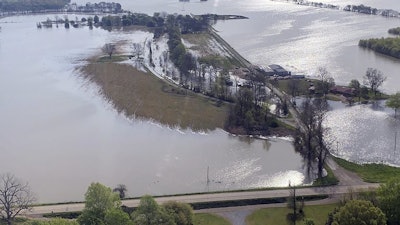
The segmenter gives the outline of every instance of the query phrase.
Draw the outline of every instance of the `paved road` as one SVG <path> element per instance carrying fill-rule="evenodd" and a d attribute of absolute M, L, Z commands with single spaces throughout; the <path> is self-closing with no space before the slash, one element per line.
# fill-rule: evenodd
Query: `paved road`
<path fill-rule="evenodd" d="M 287 197 L 290 191 L 283 189 L 277 190 L 250 191 L 238 192 L 221 193 L 207 194 L 200 194 L 179 196 L 163 197 L 155 198 L 158 203 L 161 203 L 169 201 L 176 201 L 188 203 L 210 202 L 215 201 L 241 200 L 250 199 L 272 198 L 281 197 Z M 312 195 L 321 194 L 338 195 L 348 193 L 349 189 L 355 190 L 372 188 L 376 188 L 379 184 L 361 184 L 357 185 L 341 185 L 329 187 L 303 188 L 297 190 L 298 195 L 308 196 Z M 28 216 L 42 215 L 47 213 L 68 212 L 81 211 L 84 207 L 84 203 L 78 203 L 76 204 L 64 204 L 60 205 L 38 206 L 33 208 L 30 212 L 26 212 L 25 215 Z M 130 207 L 136 207 L 139 203 L 138 198 L 133 200 L 126 200 L 122 201 L 122 204 Z"/>

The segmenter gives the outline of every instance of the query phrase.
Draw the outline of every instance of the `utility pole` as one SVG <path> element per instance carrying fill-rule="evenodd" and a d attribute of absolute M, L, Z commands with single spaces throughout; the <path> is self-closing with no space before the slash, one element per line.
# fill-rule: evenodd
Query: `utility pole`
<path fill-rule="evenodd" d="M 207 168 L 207 192 L 209 192 L 209 185 L 210 181 L 209 176 L 209 165 Z"/>
<path fill-rule="evenodd" d="M 396 154 L 397 144 L 397 129 L 395 132 L 395 139 L 394 150 L 394 154 Z"/>

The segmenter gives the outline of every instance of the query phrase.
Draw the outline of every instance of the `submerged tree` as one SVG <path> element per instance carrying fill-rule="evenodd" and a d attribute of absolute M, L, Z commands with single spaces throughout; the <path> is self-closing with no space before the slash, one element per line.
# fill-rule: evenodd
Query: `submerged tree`
<path fill-rule="evenodd" d="M 400 107 L 400 92 L 397 92 L 397 93 L 389 97 L 389 98 L 386 103 L 386 107 L 387 106 L 395 110 L 395 118 L 397 118 L 397 111 Z"/>
<path fill-rule="evenodd" d="M 322 99 L 316 99 L 313 101 L 308 97 L 303 103 L 300 108 L 300 117 L 301 125 L 296 129 L 295 139 L 294 143 L 296 151 L 299 151 L 306 163 L 307 171 L 308 176 L 310 177 L 315 169 L 315 162 L 317 166 L 317 172 L 318 178 L 322 178 L 323 174 L 323 168 L 326 160 L 329 153 L 329 144 L 324 140 L 324 136 L 326 132 L 326 128 L 322 126 L 328 106 L 326 100 Z"/>
<path fill-rule="evenodd" d="M 29 209 L 34 202 L 35 198 L 30 189 L 28 183 L 23 183 L 19 180 L 13 175 L 7 173 L 0 175 L 0 211 L 1 215 L 8 225 L 12 225 L 12 220 L 23 211 Z"/>
<path fill-rule="evenodd" d="M 138 61 L 142 59 L 143 59 L 144 49 L 144 45 L 143 45 L 139 43 L 133 43 L 132 46 L 132 54 L 136 61 Z"/>
<path fill-rule="evenodd" d="M 102 49 L 103 52 L 109 55 L 110 60 L 111 58 L 113 53 L 115 52 L 116 48 L 114 44 L 108 43 L 104 45 Z"/>

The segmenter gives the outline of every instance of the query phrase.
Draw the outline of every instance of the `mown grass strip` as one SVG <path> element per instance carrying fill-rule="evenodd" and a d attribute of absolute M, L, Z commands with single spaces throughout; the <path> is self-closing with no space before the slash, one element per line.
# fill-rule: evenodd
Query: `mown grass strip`
<path fill-rule="evenodd" d="M 198 214 L 195 214 L 193 224 L 196 225 L 231 225 L 231 223 L 229 221 L 222 217 L 217 215 L 211 214 L 202 213 Z"/>
<path fill-rule="evenodd" d="M 267 224 L 280 225 L 288 225 L 286 218 L 287 213 L 291 212 L 287 207 L 283 207 L 281 208 L 267 208 L 255 211 L 253 214 L 249 215 L 246 219 L 246 225 L 263 225 Z M 338 205 L 334 204 L 327 205 L 309 206 L 306 205 L 304 209 L 305 214 L 305 218 L 311 218 L 315 223 L 315 225 L 324 225 L 328 217 L 328 214 L 334 210 L 334 209 Z M 303 221 L 299 221 L 295 224 L 302 225 L 305 223 Z"/>
<path fill-rule="evenodd" d="M 347 161 L 339 158 L 334 158 L 337 163 L 337 164 L 346 169 L 353 172 L 357 173 L 364 181 L 372 183 L 384 183 L 392 179 L 396 178 L 400 179 L 400 168 L 390 166 L 382 164 L 358 164 Z"/>

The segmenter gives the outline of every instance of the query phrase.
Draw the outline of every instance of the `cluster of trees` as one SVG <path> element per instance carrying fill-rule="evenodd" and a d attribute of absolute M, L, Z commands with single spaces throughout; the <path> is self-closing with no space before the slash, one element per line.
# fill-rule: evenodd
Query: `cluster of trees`
<path fill-rule="evenodd" d="M 182 41 L 181 34 L 181 30 L 179 26 L 179 20 L 174 15 L 169 15 L 167 19 L 167 27 L 166 25 L 168 36 L 169 38 L 167 42 L 170 54 L 170 59 L 178 69 L 180 73 L 180 84 L 186 85 L 189 80 L 191 76 L 191 72 L 195 69 L 197 61 L 186 49 Z"/>
<path fill-rule="evenodd" d="M 108 28 L 124 26 L 129 26 L 134 25 L 152 27 L 162 27 L 164 24 L 164 17 L 162 17 L 158 14 L 153 15 L 155 16 L 150 16 L 146 14 L 140 13 L 130 13 L 121 17 L 122 16 L 113 16 L 109 15 L 104 17 L 102 17 L 100 25 Z"/>
<path fill-rule="evenodd" d="M 388 30 L 388 33 L 396 35 L 400 35 L 400 27 L 396 27 L 398 28 L 392 28 Z"/>
<path fill-rule="evenodd" d="M 294 144 L 296 152 L 297 151 L 301 154 L 305 162 L 309 178 L 313 178 L 313 172 L 317 170 L 317 178 L 323 178 L 323 171 L 326 159 L 329 154 L 330 147 L 330 143 L 327 143 L 324 137 L 326 134 L 326 129 L 323 124 L 328 107 L 327 99 L 315 99 L 307 98 L 300 107 L 300 120 L 301 122 L 299 126 L 296 130 Z"/>
<path fill-rule="evenodd" d="M 373 8 L 369 6 L 366 6 L 362 4 L 360 5 L 348 5 L 342 10 L 347 11 L 356 12 L 366 14 L 371 14 L 376 15 L 378 14 L 378 10 L 377 8 Z"/>
<path fill-rule="evenodd" d="M 342 201 L 341 205 L 332 212 L 329 215 L 326 225 L 352 225 L 356 224 L 377 225 L 400 225 L 400 180 L 392 180 L 387 183 L 380 186 L 376 192 L 374 191 L 362 192 L 358 194 L 351 193 L 347 198 Z"/>
<path fill-rule="evenodd" d="M 51 10 L 55 10 L 62 9 L 66 4 L 70 3 L 70 0 L 4 0 L 0 1 L 0 11 L 35 11 L 46 10 L 50 9 Z"/>
<path fill-rule="evenodd" d="M 359 46 L 362 47 L 366 48 L 371 49 L 379 53 L 380 53 L 397 58 L 400 58 L 400 38 L 373 38 L 369 39 L 359 40 Z"/>
<path fill-rule="evenodd" d="M 109 188 L 99 183 L 92 183 L 89 187 L 85 195 L 85 207 L 77 221 L 81 225 L 131 225 L 135 224 L 158 225 L 191 225 L 193 222 L 193 209 L 187 204 L 175 202 L 168 202 L 160 206 L 151 196 L 143 196 L 138 207 L 134 211 L 130 213 L 121 206 L 120 196 Z"/>
<path fill-rule="evenodd" d="M 360 98 L 369 99 L 369 92 L 371 91 L 373 92 L 375 97 L 376 97 L 380 87 L 387 78 L 388 77 L 385 77 L 381 71 L 375 68 L 368 68 L 364 77 L 363 78 L 363 85 L 356 79 L 351 80 L 349 84 L 349 87 L 353 88 L 355 96 L 359 98 L 360 101 L 362 99 Z"/>
<path fill-rule="evenodd" d="M 232 106 L 229 115 L 226 125 L 226 129 L 234 133 L 240 132 L 242 129 L 248 134 L 261 134 L 265 135 L 269 133 L 270 127 L 277 127 L 278 125 L 275 118 L 269 112 L 268 108 L 257 102 L 254 93 L 251 89 L 247 88 L 241 88 L 236 95 L 236 101 L 234 106 Z"/>

